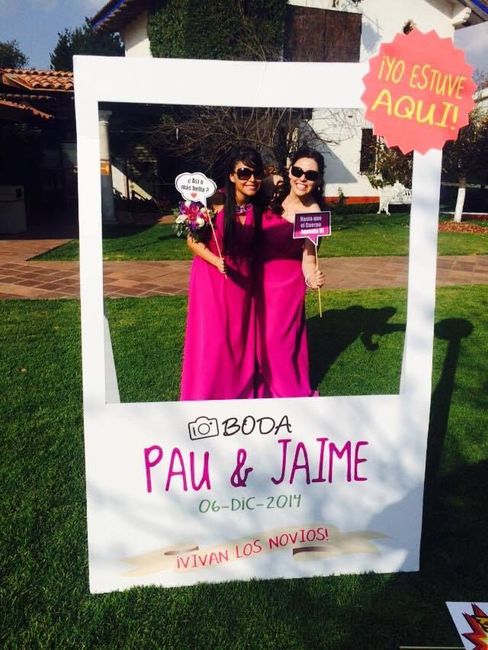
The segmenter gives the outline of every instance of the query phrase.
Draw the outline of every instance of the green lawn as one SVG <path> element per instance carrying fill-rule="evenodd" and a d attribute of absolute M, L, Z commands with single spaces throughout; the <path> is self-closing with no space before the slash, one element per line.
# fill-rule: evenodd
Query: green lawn
<path fill-rule="evenodd" d="M 440 232 L 438 243 L 438 255 L 484 255 L 488 254 L 488 223 L 484 222 L 477 224 L 486 227 L 486 233 L 468 233 Z"/>
<path fill-rule="evenodd" d="M 373 292 L 324 292 L 322 297 L 324 313 L 321 319 L 318 314 L 317 297 L 312 291 L 308 295 L 307 313 L 309 328 L 312 382 L 321 395 L 388 393 L 398 392 L 405 323 L 406 295 L 405 290 L 377 290 Z M 163 298 L 157 297 L 143 299 L 135 298 L 106 300 L 106 313 L 109 320 L 122 402 L 178 400 L 180 371 L 186 313 L 186 298 L 181 296 Z M 161 373 L 159 364 L 154 363 L 154 354 L 164 361 L 165 372 Z M 172 331 L 162 330 L 161 322 L 172 322 Z"/>
<path fill-rule="evenodd" d="M 2 413 L 2 564 L 0 640 L 4 648 L 84 648 L 245 649 L 285 649 L 392 650 L 400 645 L 461 645 L 444 604 L 446 600 L 486 600 L 485 560 L 488 552 L 488 529 L 484 496 L 488 493 L 487 385 L 486 380 L 488 287 L 457 287 L 438 290 L 431 424 L 428 451 L 427 490 L 420 573 L 350 576 L 293 580 L 253 581 L 172 589 L 138 588 L 121 593 L 93 596 L 88 593 L 80 371 L 79 307 L 76 301 L 0 301 Z M 404 294 L 402 290 L 327 293 L 325 321 L 317 324 L 311 307 L 312 326 L 328 332 L 327 357 L 316 372 L 326 393 L 343 393 L 367 378 L 367 390 L 396 389 L 398 381 L 397 363 L 401 355 Z M 150 299 L 109 301 L 110 319 L 130 329 L 130 320 L 145 314 L 145 324 L 154 332 L 160 327 L 162 313 L 181 326 L 185 313 L 180 299 Z M 165 389 L 170 395 L 177 385 L 176 354 L 165 368 L 165 374 L 173 374 Z M 144 372 L 127 364 L 126 392 L 140 380 Z M 172 340 L 160 333 L 153 343 L 179 350 L 181 334 Z M 390 358 L 394 367 L 385 378 L 376 368 L 376 358 Z M 144 392 L 159 390 L 158 378 L 149 381 Z M 152 352 L 159 366 L 162 351 Z M 336 328 L 349 324 L 349 331 L 337 332 Z M 146 355 L 147 340 L 138 355 Z"/>
<path fill-rule="evenodd" d="M 324 238 L 320 251 L 320 256 L 334 257 L 341 256 L 363 256 L 406 255 L 408 251 L 408 229 L 409 217 L 405 214 L 393 214 L 389 216 L 372 214 L 332 215 L 332 237 Z M 176 238 L 171 224 L 151 226 L 107 226 L 104 230 L 104 259 L 109 260 L 158 260 L 191 259 L 191 255 L 184 240 Z M 438 254 L 446 255 L 488 254 L 488 222 L 479 222 L 487 228 L 486 234 L 460 233 L 439 233 Z M 55 260 L 76 260 L 78 256 L 78 241 L 74 241 L 44 254 L 36 259 Z"/>

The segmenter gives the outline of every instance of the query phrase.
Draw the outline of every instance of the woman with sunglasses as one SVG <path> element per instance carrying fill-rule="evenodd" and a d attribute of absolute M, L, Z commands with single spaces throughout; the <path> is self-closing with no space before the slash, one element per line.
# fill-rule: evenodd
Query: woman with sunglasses
<path fill-rule="evenodd" d="M 277 188 L 269 209 L 262 215 L 262 227 L 259 239 L 259 270 L 257 288 L 257 362 L 258 368 L 257 397 L 292 397 L 311 396 L 315 394 L 310 385 L 308 350 L 305 316 L 305 300 L 306 286 L 316 290 L 324 284 L 324 276 L 316 267 L 314 245 L 307 239 L 293 239 L 293 226 L 296 213 L 317 212 L 324 208 L 323 191 L 324 158 L 317 150 L 301 147 L 292 158 L 291 166 L 281 185 Z"/>
<path fill-rule="evenodd" d="M 263 176 L 263 164 L 259 153 L 250 147 L 233 149 L 227 161 L 224 193 L 226 202 L 216 214 L 214 228 L 219 247 L 210 232 L 205 242 L 196 242 L 189 236 L 188 245 L 194 254 L 189 285 L 189 304 L 183 357 L 181 400 L 200 400 L 254 398 L 255 359 L 254 259 L 256 225 L 261 219 L 260 192 Z"/>

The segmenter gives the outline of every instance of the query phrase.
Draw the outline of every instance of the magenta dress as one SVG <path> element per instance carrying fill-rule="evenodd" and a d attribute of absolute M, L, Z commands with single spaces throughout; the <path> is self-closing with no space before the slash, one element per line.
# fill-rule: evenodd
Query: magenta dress
<path fill-rule="evenodd" d="M 311 396 L 316 394 L 310 386 L 308 348 L 304 306 L 306 287 L 302 270 L 303 239 L 293 239 L 293 225 L 282 217 L 268 210 L 263 214 L 259 245 L 256 297 L 257 329 L 257 363 L 258 367 L 257 390 L 257 397 L 294 397 Z"/>
<path fill-rule="evenodd" d="M 227 279 L 214 266 L 197 256 L 193 260 L 190 277 L 188 311 L 184 348 L 180 399 L 188 400 L 243 399 L 254 397 L 255 369 L 255 327 L 253 263 L 255 229 L 252 206 L 246 211 L 244 225 L 236 216 L 235 241 L 235 256 L 224 256 L 228 267 Z M 222 210 L 216 215 L 215 228 L 221 251 L 223 248 L 223 234 L 224 214 Z M 214 239 L 211 233 L 205 245 L 214 253 L 218 254 Z"/>

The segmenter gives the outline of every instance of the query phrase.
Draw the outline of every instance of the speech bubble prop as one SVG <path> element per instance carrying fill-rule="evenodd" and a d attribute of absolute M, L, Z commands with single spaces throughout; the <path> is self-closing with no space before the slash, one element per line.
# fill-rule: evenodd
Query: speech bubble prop
<path fill-rule="evenodd" d="M 322 212 L 304 213 L 300 213 L 296 214 L 294 223 L 293 236 L 294 239 L 307 238 L 316 246 L 318 246 L 318 237 L 330 236 L 331 232 L 331 215 L 330 211 L 320 211 Z"/>
<path fill-rule="evenodd" d="M 199 201 L 206 205 L 206 199 L 214 194 L 217 188 L 215 183 L 212 179 L 208 178 L 202 172 L 195 172 L 193 173 L 185 172 L 178 175 L 175 180 L 175 186 L 178 191 L 182 195 L 183 199 L 196 202 Z"/>
<path fill-rule="evenodd" d="M 424 154 L 431 149 L 441 149 L 446 141 L 456 139 L 460 128 L 468 124 L 468 114 L 474 107 L 473 94 L 477 87 L 472 79 L 472 68 L 466 63 L 463 51 L 455 48 L 449 38 L 440 38 L 433 30 L 424 34 L 415 28 L 409 35 L 397 34 L 392 42 L 382 44 L 377 56 L 370 59 L 368 72 L 363 79 L 365 90 L 361 98 L 366 106 L 366 117 L 373 125 L 375 135 L 383 136 L 388 146 L 398 146 L 404 154 L 414 150 Z"/>

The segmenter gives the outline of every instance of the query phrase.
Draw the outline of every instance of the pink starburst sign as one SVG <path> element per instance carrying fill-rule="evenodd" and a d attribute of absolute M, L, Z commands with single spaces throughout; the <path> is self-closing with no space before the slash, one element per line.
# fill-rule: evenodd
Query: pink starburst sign
<path fill-rule="evenodd" d="M 398 146 L 404 154 L 414 150 L 422 154 L 431 149 L 441 149 L 446 141 L 456 139 L 460 128 L 468 124 L 469 113 L 474 107 L 473 95 L 476 86 L 472 79 L 472 68 L 466 63 L 463 51 L 454 47 L 450 38 L 442 38 L 434 31 L 424 33 L 415 29 L 409 34 L 397 34 L 392 42 L 382 44 L 378 54 L 369 60 L 369 70 L 363 79 L 365 90 L 361 98 L 366 106 L 366 117 L 373 125 L 375 135 L 382 136 L 389 147 Z"/>

